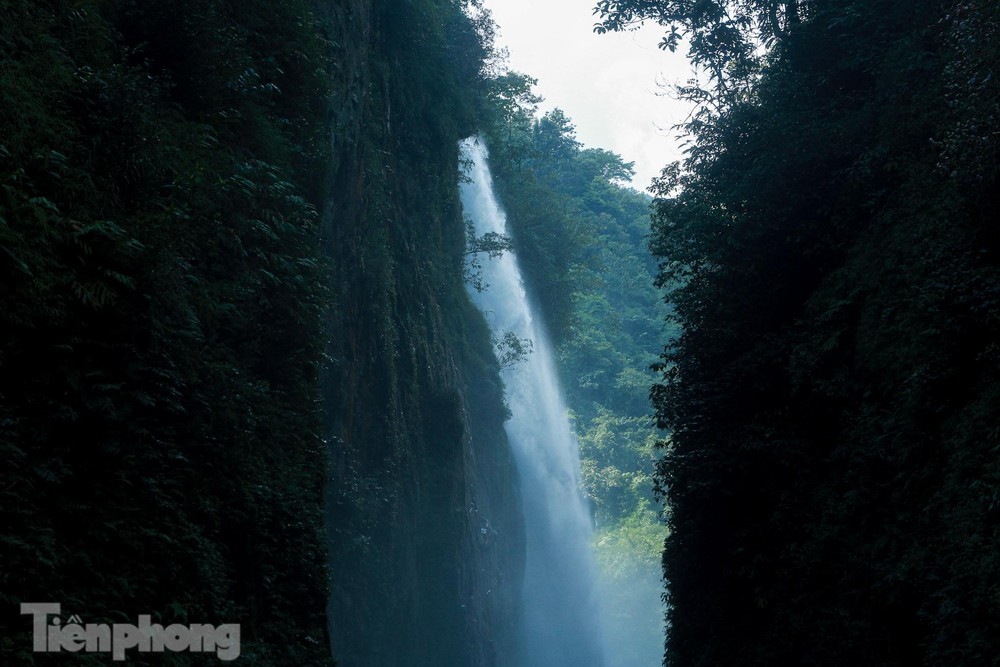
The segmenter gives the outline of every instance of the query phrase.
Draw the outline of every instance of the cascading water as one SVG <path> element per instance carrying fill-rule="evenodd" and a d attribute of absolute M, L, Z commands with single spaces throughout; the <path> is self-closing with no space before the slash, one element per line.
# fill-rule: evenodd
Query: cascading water
<path fill-rule="evenodd" d="M 551 348 L 527 297 L 515 257 L 509 253 L 483 261 L 482 276 L 488 287 L 482 292 L 469 288 L 470 295 L 486 317 L 495 336 L 499 338 L 507 332 L 532 340 L 532 350 L 523 361 L 503 372 L 511 417 L 505 425 L 520 475 L 526 530 L 526 559 L 522 601 L 523 619 L 519 667 L 601 667 L 605 661 L 596 590 L 596 568 L 592 548 L 592 523 L 579 487 L 580 467 L 578 448 L 558 386 Z M 461 193 L 463 208 L 474 224 L 477 237 L 490 232 L 506 235 L 506 218 L 494 197 L 485 146 L 479 139 L 466 139 L 460 146 L 471 167 Z"/>

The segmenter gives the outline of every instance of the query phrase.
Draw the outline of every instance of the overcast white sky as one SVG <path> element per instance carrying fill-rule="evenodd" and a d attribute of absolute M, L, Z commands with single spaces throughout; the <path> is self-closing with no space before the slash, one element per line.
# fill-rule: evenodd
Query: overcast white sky
<path fill-rule="evenodd" d="M 528 74 L 539 80 L 535 91 L 546 99 L 541 105 L 543 112 L 558 106 L 573 120 L 580 141 L 587 146 L 609 149 L 634 162 L 637 174 L 632 184 L 644 190 L 665 165 L 681 156 L 673 125 L 685 119 L 689 106 L 665 95 L 658 82 L 678 83 L 690 79 L 691 69 L 684 56 L 657 49 L 662 30 L 655 26 L 648 26 L 638 32 L 597 35 L 593 31 L 593 0 L 484 0 L 500 28 L 498 45 L 509 47 L 511 69 Z"/>

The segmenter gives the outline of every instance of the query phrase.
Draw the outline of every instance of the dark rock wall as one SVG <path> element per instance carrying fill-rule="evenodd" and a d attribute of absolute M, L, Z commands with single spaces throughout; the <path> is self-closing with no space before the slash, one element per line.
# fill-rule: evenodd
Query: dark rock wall
<path fill-rule="evenodd" d="M 487 328 L 463 289 L 464 226 L 457 192 L 458 140 L 475 127 L 464 97 L 475 94 L 473 81 L 463 81 L 447 37 L 433 41 L 441 22 L 462 22 L 452 3 L 423 3 L 437 8 L 433 18 L 421 11 L 407 18 L 382 3 L 355 1 L 322 8 L 331 31 L 336 87 L 331 106 L 333 156 L 322 226 L 324 242 L 335 264 L 335 306 L 329 314 L 328 366 L 324 378 L 326 434 L 333 466 L 327 496 L 331 597 L 328 610 L 333 654 L 344 666 L 503 665 L 514 620 L 523 563 L 523 540 L 515 470 L 503 430 L 505 410 Z M 462 88 L 453 97 L 428 94 L 426 60 L 441 57 L 434 76 L 456 77 L 447 88 Z"/>

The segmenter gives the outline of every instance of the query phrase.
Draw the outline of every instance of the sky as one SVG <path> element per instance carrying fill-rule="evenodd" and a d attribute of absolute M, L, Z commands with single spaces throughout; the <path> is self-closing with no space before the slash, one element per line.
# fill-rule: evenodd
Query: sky
<path fill-rule="evenodd" d="M 500 29 L 497 44 L 508 48 L 510 68 L 539 79 L 535 91 L 546 99 L 540 106 L 543 112 L 558 107 L 570 117 L 576 127 L 578 140 L 588 147 L 608 149 L 635 163 L 636 176 L 632 185 L 641 191 L 669 163 L 681 157 L 680 143 L 672 126 L 685 120 L 690 108 L 689 104 L 676 100 L 661 84 L 681 83 L 691 77 L 691 67 L 681 53 L 672 53 L 656 48 L 664 30 L 656 26 L 648 26 L 637 32 L 594 34 L 593 0 L 484 0 Z"/>

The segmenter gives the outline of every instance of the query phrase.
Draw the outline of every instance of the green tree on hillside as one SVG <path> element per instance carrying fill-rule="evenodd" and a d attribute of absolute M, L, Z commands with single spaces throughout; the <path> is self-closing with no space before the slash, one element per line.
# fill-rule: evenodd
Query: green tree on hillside
<path fill-rule="evenodd" d="M 325 456 L 318 434 L 317 379 L 329 267 L 317 248 L 319 177 L 327 157 L 323 117 L 330 56 L 308 3 L 222 2 L 191 0 L 170 5 L 128 2 L 4 2 L 0 24 L 0 352 L 0 526 L 0 599 L 3 603 L 0 663 L 33 664 L 30 628 L 18 613 L 19 602 L 50 599 L 92 622 L 132 620 L 147 612 L 157 621 L 242 622 L 242 655 L 268 664 L 332 664 L 326 646 L 324 553 L 321 514 Z M 82 664 L 104 664 L 107 655 L 79 655 Z"/>
<path fill-rule="evenodd" d="M 658 487 L 666 499 L 671 533 L 664 556 L 670 607 L 666 660 L 669 665 L 871 664 L 886 665 L 990 664 L 1000 651 L 997 606 L 1000 542 L 993 491 L 1000 482 L 996 438 L 1000 326 L 997 212 L 995 40 L 998 12 L 995 3 L 935 2 L 639 2 L 598 2 L 599 29 L 619 30 L 645 19 L 665 26 L 665 48 L 685 39 L 708 80 L 680 91 L 702 105 L 686 128 L 695 141 L 683 164 L 669 168 L 658 183 L 651 246 L 661 262 L 658 284 L 666 289 L 682 332 L 662 356 L 663 383 L 652 393 L 660 426 L 671 433 L 657 471 Z"/>
<path fill-rule="evenodd" d="M 610 151 L 581 146 L 571 121 L 560 109 L 535 117 L 528 105 L 514 114 L 496 115 L 502 122 L 488 132 L 494 175 L 526 280 L 556 341 L 559 372 L 580 444 L 584 489 L 591 501 L 597 530 L 596 545 L 612 634 L 623 639 L 613 652 L 612 665 L 644 664 L 656 659 L 662 639 L 658 563 L 664 532 L 652 494 L 655 438 L 647 395 L 654 376 L 648 369 L 655 361 L 665 332 L 663 322 L 667 309 L 653 285 L 656 265 L 645 246 L 649 228 L 650 197 L 629 188 L 633 165 Z M 528 77 L 514 94 L 528 101 Z"/>

